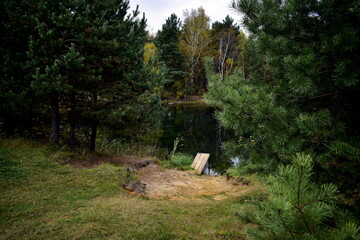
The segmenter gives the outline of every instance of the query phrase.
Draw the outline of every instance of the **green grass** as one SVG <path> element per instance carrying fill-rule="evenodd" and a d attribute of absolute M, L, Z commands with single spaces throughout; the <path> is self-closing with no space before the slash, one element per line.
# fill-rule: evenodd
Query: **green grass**
<path fill-rule="evenodd" d="M 141 142 L 126 142 L 114 139 L 110 140 L 104 137 L 99 137 L 97 140 L 97 148 L 96 153 L 98 156 L 101 155 L 105 157 L 115 155 L 129 156 L 148 157 L 152 157 L 161 159 L 165 159 L 168 154 L 168 150 L 162 148 L 158 145 L 154 144 L 148 144 Z"/>
<path fill-rule="evenodd" d="M 41 144 L 23 140 L 0 140 L 0 239 L 93 239 L 244 239 L 241 230 L 243 225 L 238 219 L 235 214 L 243 203 L 237 199 L 231 199 L 223 201 L 217 201 L 200 197 L 199 198 L 174 201 L 164 200 L 152 200 L 144 198 L 128 196 L 120 186 L 124 180 L 125 172 L 124 168 L 107 164 L 103 164 L 91 169 L 77 169 L 58 163 L 58 158 L 61 154 L 47 146 Z"/>
<path fill-rule="evenodd" d="M 193 158 L 195 158 L 191 155 L 183 153 L 176 153 L 170 157 L 170 163 L 172 167 L 179 168 L 184 170 L 188 170 L 191 169 L 190 166 L 193 161 Z"/>

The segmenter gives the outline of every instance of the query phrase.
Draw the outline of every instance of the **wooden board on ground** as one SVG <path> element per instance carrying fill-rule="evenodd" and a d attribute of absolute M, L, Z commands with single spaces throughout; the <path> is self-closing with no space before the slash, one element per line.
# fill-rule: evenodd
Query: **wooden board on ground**
<path fill-rule="evenodd" d="M 197 153 L 197 154 L 194 159 L 193 163 L 191 165 L 192 169 L 193 168 L 200 173 L 202 173 L 203 170 L 210 156 L 210 154 L 208 153 Z"/>

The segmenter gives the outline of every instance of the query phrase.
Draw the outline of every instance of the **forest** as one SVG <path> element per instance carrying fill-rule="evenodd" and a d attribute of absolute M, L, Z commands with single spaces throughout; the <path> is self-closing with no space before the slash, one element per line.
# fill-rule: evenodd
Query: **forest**
<path fill-rule="evenodd" d="M 203 7 L 184 9 L 183 17 L 171 14 L 156 33 L 148 32 L 146 14 L 140 14 L 141 5 L 131 12 L 129 0 L 2 0 L 0 4 L 1 59 L 0 90 L 0 186 L 0 239 L 267 239 L 359 239 L 360 229 L 360 34 L 360 2 L 355 0 L 234 0 L 227 3 L 240 18 L 234 19 L 225 11 L 223 21 L 212 21 Z M 201 104 L 211 108 L 219 128 L 229 136 L 220 145 L 228 159 L 235 156 L 242 161 L 217 178 L 233 182 L 232 189 L 213 183 L 215 176 L 201 176 L 201 186 L 213 195 L 186 196 L 180 200 L 161 195 L 160 200 L 147 196 L 145 188 L 151 189 L 145 168 L 149 165 L 165 179 L 178 177 L 194 185 L 201 172 L 188 179 L 177 174 L 189 171 L 192 157 L 175 151 L 188 148 L 179 134 L 169 150 L 159 143 L 164 134 L 164 117 L 173 114 L 166 108 L 178 102 L 188 104 Z M 250 184 L 252 188 L 242 196 L 238 191 Z M 141 196 L 125 195 L 131 184 L 131 192 L 141 192 Z M 218 201 L 217 197 L 226 192 L 226 200 Z M 171 227 L 169 218 L 177 224 Z"/>

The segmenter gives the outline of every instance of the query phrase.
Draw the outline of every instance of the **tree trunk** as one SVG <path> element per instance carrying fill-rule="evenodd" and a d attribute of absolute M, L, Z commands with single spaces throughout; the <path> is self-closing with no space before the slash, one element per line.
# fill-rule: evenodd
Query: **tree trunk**
<path fill-rule="evenodd" d="M 189 91 L 190 94 L 192 94 L 194 81 L 195 68 L 192 64 L 191 70 L 190 81 L 190 85 L 189 89 L 186 89 L 185 92 Z"/>
<path fill-rule="evenodd" d="M 95 151 L 96 147 L 96 141 L 97 127 L 97 123 L 95 122 L 93 122 L 91 130 L 90 146 L 90 151 L 93 152 Z"/>
<path fill-rule="evenodd" d="M 75 93 L 74 91 L 71 95 L 71 103 L 69 117 L 70 131 L 69 140 L 69 144 L 70 148 L 75 148 L 77 145 L 77 140 L 75 135 L 76 125 L 76 98 Z"/>
<path fill-rule="evenodd" d="M 25 117 L 25 129 L 27 133 L 28 136 L 31 137 L 33 136 L 33 107 L 31 103 L 29 106 L 29 109 L 27 115 Z"/>
<path fill-rule="evenodd" d="M 93 120 L 91 130 L 90 145 L 90 149 L 88 149 L 92 152 L 94 152 L 96 148 L 96 140 L 97 128 L 98 122 L 95 120 Z M 93 102 L 94 106 L 93 109 L 95 109 L 97 108 L 96 103 L 97 105 L 97 92 L 93 93 Z"/>
<path fill-rule="evenodd" d="M 60 125 L 59 120 L 60 122 L 59 109 L 59 103 L 58 96 L 56 93 L 56 95 L 51 101 L 52 119 L 52 128 L 50 138 L 50 142 L 54 143 L 58 143 L 59 142 L 60 130 Z"/>

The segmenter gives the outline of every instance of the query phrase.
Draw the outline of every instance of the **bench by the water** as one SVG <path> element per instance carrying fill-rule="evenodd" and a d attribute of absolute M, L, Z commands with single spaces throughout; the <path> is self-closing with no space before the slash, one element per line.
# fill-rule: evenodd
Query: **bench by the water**
<path fill-rule="evenodd" d="M 210 156 L 210 154 L 208 153 L 197 153 L 197 154 L 194 159 L 193 163 L 191 165 L 192 169 L 193 168 L 200 173 L 202 173 L 203 170 Z"/>

